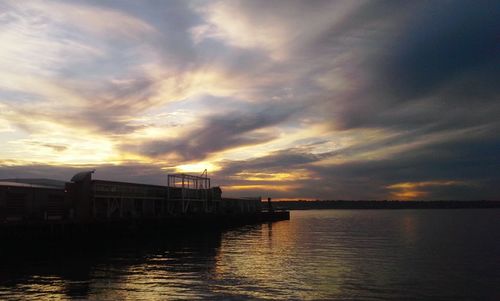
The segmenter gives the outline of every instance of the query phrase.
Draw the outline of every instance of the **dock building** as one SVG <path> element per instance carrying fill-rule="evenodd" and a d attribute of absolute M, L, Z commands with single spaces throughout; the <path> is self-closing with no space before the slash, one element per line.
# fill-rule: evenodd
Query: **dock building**
<path fill-rule="evenodd" d="M 167 220 L 172 217 L 187 216 L 191 217 L 202 216 L 209 216 L 216 217 L 234 215 L 249 215 L 262 213 L 261 198 L 223 198 L 221 187 L 211 187 L 209 178 L 205 173 L 200 176 L 184 174 L 168 174 L 166 186 L 92 179 L 93 171 L 85 171 L 76 174 L 66 183 L 54 180 L 44 179 L 12 179 L 0 180 L 0 224 L 25 223 L 88 223 L 110 221 Z"/>

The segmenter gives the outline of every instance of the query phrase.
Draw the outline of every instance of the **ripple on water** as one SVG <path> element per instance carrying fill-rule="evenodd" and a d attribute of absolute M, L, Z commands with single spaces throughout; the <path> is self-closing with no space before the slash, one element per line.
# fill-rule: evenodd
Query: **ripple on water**
<path fill-rule="evenodd" d="M 497 286 L 500 268 L 497 258 L 500 251 L 500 231 L 491 231 L 500 228 L 499 210 L 317 210 L 294 212 L 290 221 L 248 226 L 219 232 L 203 231 L 175 236 L 165 236 L 130 242 L 116 242 L 79 251 L 71 250 L 51 250 L 47 253 L 4 256 L 0 266 L 0 299 L 17 299 L 21 300 L 42 299 L 64 300 L 69 298 L 99 300 L 231 299 L 308 299 L 419 300 L 423 299 L 450 300 L 498 300 L 499 292 Z"/>

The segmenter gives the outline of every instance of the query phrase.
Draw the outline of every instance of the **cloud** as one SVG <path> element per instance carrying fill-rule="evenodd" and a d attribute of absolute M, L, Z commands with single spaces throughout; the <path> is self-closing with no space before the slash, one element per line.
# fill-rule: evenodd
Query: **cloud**
<path fill-rule="evenodd" d="M 205 20 L 204 24 L 192 28 L 191 33 L 194 41 L 198 43 L 204 39 L 216 39 L 235 47 L 242 48 L 252 48 L 267 51 L 273 59 L 281 60 L 286 58 L 290 52 L 315 39 L 324 31 L 347 18 L 350 12 L 359 6 L 359 2 L 343 2 L 319 1 L 312 5 L 302 1 L 282 2 L 252 1 L 236 1 L 230 2 L 216 1 L 205 6 L 198 8 Z"/>
<path fill-rule="evenodd" d="M 360 42 L 366 45 L 360 45 L 364 62 L 354 61 L 363 72 L 363 76 L 352 89 L 340 95 L 340 100 L 332 100 L 337 106 L 332 108 L 338 118 L 334 125 L 341 129 L 361 127 L 386 127 L 404 129 L 426 126 L 430 123 L 448 123 L 448 127 L 459 126 L 464 117 L 476 124 L 491 118 L 480 119 L 487 111 L 491 112 L 492 104 L 498 96 L 498 90 L 490 81 L 498 75 L 498 68 L 492 68 L 499 63 L 495 50 L 497 42 L 493 31 L 497 22 L 491 13 L 491 6 L 485 3 L 472 7 L 467 3 L 456 2 L 436 5 L 418 5 L 411 16 L 406 16 L 403 20 L 399 18 L 387 19 L 394 24 L 387 27 L 382 39 L 378 45 L 367 45 L 366 39 Z"/>
<path fill-rule="evenodd" d="M 34 143 L 34 145 L 39 146 L 46 147 L 54 150 L 58 152 L 62 152 L 66 150 L 68 147 L 64 145 L 57 144 L 45 143 Z"/>
<path fill-rule="evenodd" d="M 230 187 L 248 184 L 274 186 L 278 189 L 282 186 L 290 188 L 286 192 L 266 190 L 273 197 L 356 199 L 424 199 L 498 199 L 499 195 L 492 183 L 500 179 L 496 166 L 500 163 L 495 155 L 499 150 L 499 141 L 491 136 L 478 135 L 464 139 L 457 139 L 414 146 L 411 150 L 398 152 L 378 158 L 359 156 L 347 156 L 351 160 L 342 160 L 327 164 L 321 162 L 340 155 L 342 150 L 334 152 L 313 155 L 305 149 L 290 149 L 272 153 L 266 156 L 242 161 L 226 161 L 216 175 L 219 181 Z M 260 194 L 258 189 L 250 190 L 244 189 L 248 193 Z M 280 176 L 279 180 L 271 175 Z M 262 177 L 263 173 L 271 176 Z"/>
<path fill-rule="evenodd" d="M 7 1 L 7 5 L 13 10 L 21 13 L 21 15 L 36 19 L 39 24 L 46 24 L 52 22 L 67 24 L 71 24 L 70 26 L 78 30 L 107 37 L 114 35 L 122 35 L 129 38 L 136 37 L 140 34 L 151 33 L 155 29 L 147 22 L 118 10 L 105 8 L 91 5 L 82 5 L 75 2 L 48 1 L 44 3 L 36 1 L 27 1 L 21 5 L 15 1 Z M 113 23 L 108 21 L 113 19 Z"/>
<path fill-rule="evenodd" d="M 425 2 L 251 1 L 172 1 L 157 3 L 83 1 L 9 2 L 0 3 L 0 137 L 2 144 L 0 155 L 5 173 L 30 173 L 30 167 L 39 174 L 56 175 L 54 169 L 69 173 L 79 166 L 91 164 L 111 178 L 121 178 L 120 171 L 128 173 L 127 179 L 154 182 L 164 172 L 186 167 L 214 166 L 214 175 L 234 194 L 271 194 L 278 197 L 337 198 L 392 198 L 398 196 L 434 198 L 498 198 L 494 183 L 499 179 L 497 158 L 500 105 L 498 83 L 499 69 L 496 4 L 459 1 L 436 3 Z M 400 191 L 402 183 L 409 183 L 413 190 Z M 456 183 L 452 185 L 425 185 L 421 183 Z"/>
<path fill-rule="evenodd" d="M 407 33 L 394 41 L 397 45 L 394 50 L 394 57 L 387 65 L 387 75 L 394 85 L 399 87 L 397 91 L 404 96 L 419 96 L 438 88 L 443 84 L 462 74 L 472 71 L 493 61 L 498 61 L 495 48 L 497 48 L 496 28 L 498 21 L 492 10 L 492 5 L 488 3 L 472 3 L 465 1 L 454 3 L 444 3 L 425 7 L 420 10 L 418 19 L 408 25 Z"/>
<path fill-rule="evenodd" d="M 4 72 L 15 73 L 27 72 L 44 76 L 53 75 L 67 67 L 72 68 L 76 67 L 83 63 L 89 64 L 104 57 L 111 48 L 113 42 L 122 37 L 138 39 L 146 33 L 153 34 L 154 29 L 143 21 L 113 10 L 107 10 L 100 8 L 72 3 L 49 1 L 42 3 L 35 1 L 26 1 L 21 4 L 14 1 L 9 1 L 2 4 L 3 13 L 0 22 L 2 26 L 0 33 L 3 46 L 0 52 L 0 64 Z"/>
<path fill-rule="evenodd" d="M 196 128 L 176 138 L 165 141 L 148 141 L 136 147 L 128 145 L 123 146 L 126 148 L 136 148 L 139 153 L 153 157 L 157 157 L 174 152 L 181 160 L 200 160 L 204 159 L 209 155 L 215 152 L 246 145 L 255 145 L 272 140 L 277 137 L 267 128 L 280 124 L 296 112 L 297 108 L 272 105 L 266 108 L 260 108 L 256 111 L 243 113 L 230 111 L 223 114 L 217 114 L 210 116 Z"/>
<path fill-rule="evenodd" d="M 467 184 L 462 182 L 456 181 L 426 181 L 422 182 L 409 182 L 393 184 L 386 187 L 393 191 L 392 194 L 394 198 L 399 199 L 422 199 L 430 195 L 429 188 L 431 189 L 435 187 L 447 187 L 451 186 L 456 189 L 457 187 L 464 186 L 468 186 Z"/>

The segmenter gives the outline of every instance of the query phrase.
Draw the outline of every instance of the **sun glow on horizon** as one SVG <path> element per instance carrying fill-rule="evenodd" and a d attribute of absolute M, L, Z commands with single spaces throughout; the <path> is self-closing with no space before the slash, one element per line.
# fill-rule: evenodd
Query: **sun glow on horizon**
<path fill-rule="evenodd" d="M 468 183 L 461 181 L 442 180 L 440 181 L 434 181 L 412 182 L 404 182 L 391 185 L 385 187 L 391 191 L 391 197 L 402 200 L 412 200 L 421 199 L 426 197 L 430 195 L 430 192 L 425 190 L 433 187 L 454 186 L 458 186 L 469 185 Z"/>
<path fill-rule="evenodd" d="M 175 171 L 181 173 L 191 173 L 195 174 L 199 173 L 200 174 L 204 172 L 205 169 L 209 172 L 215 172 L 221 169 L 220 168 L 220 167 L 211 162 L 201 161 L 203 162 L 198 162 L 194 163 L 186 164 L 175 166 Z"/>
<path fill-rule="evenodd" d="M 276 183 L 277 184 L 264 184 L 242 185 L 224 185 L 222 186 L 223 190 L 232 191 L 238 191 L 255 190 L 259 190 L 263 192 L 275 191 L 279 191 L 284 192 L 292 190 L 296 188 L 296 186 L 292 185 L 288 185 Z"/>
<path fill-rule="evenodd" d="M 288 181 L 292 181 L 303 180 L 312 178 L 311 172 L 304 170 L 299 170 L 292 172 L 248 172 L 244 171 L 236 174 L 231 178 L 254 182 L 257 181 L 281 182 Z"/>
<path fill-rule="evenodd" d="M 27 173 L 43 176 L 90 166 L 103 170 L 103 175 L 134 181 L 157 183 L 164 173 L 186 173 L 197 175 L 208 169 L 209 176 L 235 194 L 272 192 L 273 196 L 291 199 L 306 195 L 313 199 L 367 199 L 500 198 L 496 185 L 500 176 L 496 173 L 500 107 L 496 69 L 497 58 L 490 50 L 496 43 L 492 29 L 497 22 L 489 5 L 477 4 L 472 11 L 459 1 L 446 4 L 449 8 L 430 2 L 415 1 L 410 5 L 396 5 L 382 1 L 367 5 L 357 1 L 283 1 L 255 3 L 251 1 L 158 1 L 136 5 L 127 0 L 110 2 L 5 0 L 0 3 L 0 172 L 5 178 L 20 177 Z M 438 17 L 429 19 L 427 11 L 434 11 Z"/>

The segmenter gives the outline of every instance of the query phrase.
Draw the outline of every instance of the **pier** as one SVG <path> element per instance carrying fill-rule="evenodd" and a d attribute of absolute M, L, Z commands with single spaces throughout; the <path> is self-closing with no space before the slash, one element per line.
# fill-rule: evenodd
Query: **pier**
<path fill-rule="evenodd" d="M 260 197 L 250 198 L 223 198 L 221 187 L 211 187 L 211 182 L 205 171 L 201 176 L 182 174 L 167 175 L 167 186 L 92 179 L 93 170 L 75 174 L 69 182 L 41 179 L 14 179 L 0 180 L 0 237 L 63 237 L 80 236 L 88 234 L 92 236 L 107 235 L 127 235 L 150 231 L 176 231 L 204 227 L 231 227 L 256 223 L 270 222 L 290 219 L 289 211 L 275 211 L 269 205 L 264 207 Z"/>

